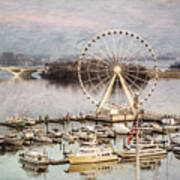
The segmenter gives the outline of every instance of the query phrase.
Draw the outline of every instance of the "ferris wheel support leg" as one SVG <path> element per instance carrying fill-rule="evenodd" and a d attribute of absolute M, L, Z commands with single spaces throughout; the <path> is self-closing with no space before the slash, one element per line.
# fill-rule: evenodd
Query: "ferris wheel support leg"
<path fill-rule="evenodd" d="M 134 114 L 136 114 L 136 112 L 134 106 L 134 101 L 132 97 L 132 95 L 129 90 L 127 84 L 125 80 L 121 74 L 120 72 L 118 75 L 120 79 L 120 81 L 122 85 L 122 87 L 125 93 L 131 107 Z"/>
<path fill-rule="evenodd" d="M 111 94 L 111 93 L 114 83 L 115 80 L 117 75 L 115 74 L 114 74 L 111 80 L 105 95 L 102 100 L 96 112 L 96 113 L 100 112 L 101 109 L 104 104 L 109 98 Z"/>

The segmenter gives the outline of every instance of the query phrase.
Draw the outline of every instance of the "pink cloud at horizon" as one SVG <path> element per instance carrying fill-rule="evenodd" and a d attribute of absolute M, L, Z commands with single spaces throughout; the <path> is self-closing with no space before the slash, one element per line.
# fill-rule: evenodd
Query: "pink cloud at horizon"
<path fill-rule="evenodd" d="M 91 20 L 86 19 L 76 16 L 69 16 L 61 15 L 63 16 L 57 15 L 59 16 L 40 15 L 28 15 L 24 14 L 24 15 L 17 14 L 15 15 L 0 15 L 0 24 L 5 23 L 7 23 L 13 25 L 13 26 L 22 25 L 25 23 L 38 23 L 44 25 L 56 26 L 63 27 L 67 27 L 84 28 L 88 28 L 90 29 L 98 26 L 98 23 Z"/>

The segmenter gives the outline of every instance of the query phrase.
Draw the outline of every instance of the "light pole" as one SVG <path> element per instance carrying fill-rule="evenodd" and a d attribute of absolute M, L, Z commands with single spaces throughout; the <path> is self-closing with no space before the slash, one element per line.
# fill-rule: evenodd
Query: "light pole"
<path fill-rule="evenodd" d="M 140 149 L 139 148 L 139 96 L 137 93 L 134 98 L 134 107 L 136 114 L 135 118 L 136 124 L 136 180 L 140 180 L 140 166 L 139 153 Z"/>

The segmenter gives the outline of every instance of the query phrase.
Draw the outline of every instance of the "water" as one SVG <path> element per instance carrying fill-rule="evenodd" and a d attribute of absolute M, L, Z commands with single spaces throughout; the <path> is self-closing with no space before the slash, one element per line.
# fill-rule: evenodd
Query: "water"
<path fill-rule="evenodd" d="M 8 117 L 15 115 L 19 115 L 21 116 L 26 115 L 37 119 L 39 115 L 44 116 L 48 114 L 51 117 L 60 117 L 64 116 L 68 112 L 71 114 L 88 113 L 95 110 L 95 106 L 90 103 L 90 102 L 82 92 L 78 85 L 76 86 L 57 86 L 43 80 L 34 80 L 30 81 L 16 80 L 9 80 L 0 82 L 0 99 L 1 103 L 0 114 L 1 114 L 0 121 L 4 121 Z M 161 80 L 158 84 L 156 89 L 152 96 L 149 100 L 144 106 L 146 110 L 152 111 L 156 112 L 156 113 L 180 114 L 179 110 L 180 104 L 180 85 L 179 80 Z"/>
<path fill-rule="evenodd" d="M 41 80 L 26 81 L 14 79 L 9 79 L 0 81 L 0 98 L 1 106 L 0 111 L 1 117 L 0 121 L 3 122 L 8 117 L 14 115 L 23 115 L 38 118 L 39 115 L 44 116 L 47 114 L 51 117 L 57 117 L 66 115 L 67 111 L 71 114 L 77 114 L 81 112 L 85 114 L 96 109 L 86 98 L 83 94 L 79 86 L 58 86 L 50 84 L 47 81 Z M 14 154 L 8 153 L 4 155 L 0 155 L 0 180 L 8 179 L 6 180 L 16 179 L 20 180 L 27 179 L 31 180 L 36 179 L 42 180 L 49 179 L 68 179 L 77 180 L 81 179 L 84 180 L 88 179 L 107 180 L 111 179 L 114 180 L 119 179 L 120 176 L 128 180 L 135 179 L 135 165 L 131 164 L 103 164 L 99 166 L 95 166 L 93 172 L 83 173 L 78 172 L 72 173 L 65 173 L 69 168 L 73 168 L 68 165 L 49 166 L 47 173 L 37 174 L 23 169 L 21 164 L 17 161 L 19 152 Z M 150 100 L 145 104 L 144 109 L 159 113 L 179 114 L 180 100 L 180 85 L 179 80 L 164 80 L 159 82 L 156 90 Z M 156 167 L 155 169 L 147 170 L 141 170 L 141 179 L 166 179 L 170 180 L 178 179 L 179 175 L 178 168 L 180 164 L 180 160 L 175 158 L 174 154 L 169 153 L 167 158 L 161 160 L 161 165 Z M 62 152 L 59 145 L 50 145 L 52 146 L 32 147 L 41 151 L 46 150 L 51 158 L 62 159 Z M 114 148 L 118 150 L 123 140 L 118 138 L 116 142 L 112 141 Z M 62 125 L 57 125 L 63 130 L 67 132 L 74 126 L 71 124 L 63 128 Z M 77 150 L 77 144 L 71 145 L 66 144 L 66 148 L 70 149 Z M 86 126 L 88 125 L 79 123 L 75 126 Z M 1 128 L 1 132 L 4 132 L 3 128 Z"/>

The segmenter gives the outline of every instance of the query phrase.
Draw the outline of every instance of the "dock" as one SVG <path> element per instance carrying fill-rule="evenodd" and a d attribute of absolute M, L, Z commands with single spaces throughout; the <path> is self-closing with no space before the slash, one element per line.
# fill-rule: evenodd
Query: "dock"
<path fill-rule="evenodd" d="M 60 165 L 69 163 L 69 160 L 68 159 L 58 160 L 50 159 L 49 164 L 50 165 Z"/>
<path fill-rule="evenodd" d="M 165 71 L 159 71 L 158 73 L 159 79 L 180 79 L 180 71 L 176 70 L 167 70 Z M 148 73 L 148 74 L 150 77 L 154 77 L 155 74 L 154 71 L 149 70 Z"/>

